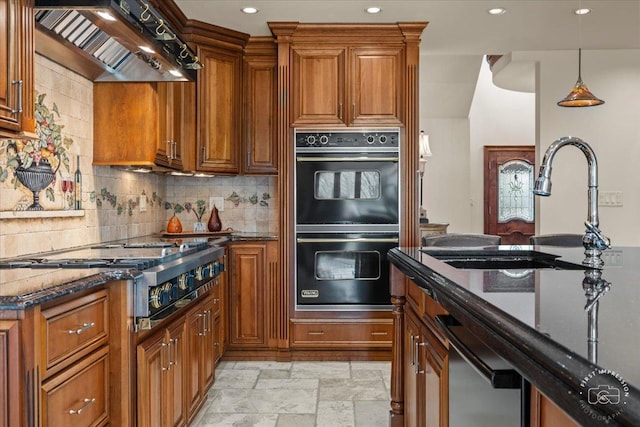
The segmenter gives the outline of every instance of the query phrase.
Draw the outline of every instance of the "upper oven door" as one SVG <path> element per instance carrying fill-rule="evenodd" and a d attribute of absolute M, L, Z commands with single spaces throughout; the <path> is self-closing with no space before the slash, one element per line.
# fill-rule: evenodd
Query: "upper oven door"
<path fill-rule="evenodd" d="M 298 152 L 296 156 L 296 223 L 300 225 L 321 224 L 399 224 L 399 165 L 397 152 L 353 152 Z"/>

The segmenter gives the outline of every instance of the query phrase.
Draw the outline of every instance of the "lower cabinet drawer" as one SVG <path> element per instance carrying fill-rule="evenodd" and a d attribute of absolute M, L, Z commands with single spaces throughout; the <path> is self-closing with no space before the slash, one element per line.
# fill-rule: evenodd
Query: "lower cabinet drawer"
<path fill-rule="evenodd" d="M 47 309 L 42 311 L 43 349 L 43 365 L 45 367 L 44 378 L 74 364 L 78 360 L 108 342 L 109 333 L 108 314 L 108 293 L 104 290 L 99 291 Z"/>
<path fill-rule="evenodd" d="M 341 321 L 331 322 L 292 322 L 292 346 L 297 347 L 389 347 L 391 346 L 393 331 L 393 324 L 391 319 L 383 319 L 385 320 L 348 322 Z"/>
<path fill-rule="evenodd" d="M 106 425 L 109 420 L 109 376 L 108 347 L 104 347 L 58 375 L 43 383 L 41 390 L 42 412 L 43 426 L 72 426 L 77 427 Z"/>

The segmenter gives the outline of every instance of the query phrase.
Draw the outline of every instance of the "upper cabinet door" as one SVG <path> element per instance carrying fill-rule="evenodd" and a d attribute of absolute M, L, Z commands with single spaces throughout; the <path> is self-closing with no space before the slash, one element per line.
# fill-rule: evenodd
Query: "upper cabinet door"
<path fill-rule="evenodd" d="M 198 55 L 205 67 L 199 71 L 197 86 L 198 137 L 197 142 L 197 169 L 201 171 L 229 174 L 238 174 L 240 170 L 239 158 L 241 139 L 240 121 L 242 100 L 242 51 L 235 52 L 215 47 L 199 46 Z"/>
<path fill-rule="evenodd" d="M 244 125 L 244 148 L 243 153 L 246 158 L 243 164 L 243 174 L 277 174 L 277 136 L 276 132 L 277 116 L 276 88 L 277 82 L 276 78 L 277 64 L 275 55 L 273 57 L 251 58 L 245 60 L 245 68 L 244 115 L 243 119 Z"/>
<path fill-rule="evenodd" d="M 320 125 L 324 124 L 344 126 L 346 122 L 345 117 L 345 64 L 346 48 L 303 48 L 293 47 L 291 54 L 291 73 L 292 77 L 291 86 L 291 122 L 293 126 L 308 125 Z"/>
<path fill-rule="evenodd" d="M 24 133 L 34 134 L 35 130 L 33 89 L 34 85 L 33 68 L 34 47 L 33 34 L 34 23 L 33 12 L 33 0 L 0 0 L 0 136 L 19 136 Z"/>
<path fill-rule="evenodd" d="M 403 66 L 403 47 L 377 47 L 375 48 L 351 48 L 350 53 L 350 98 L 349 121 L 350 125 L 402 125 Z"/>

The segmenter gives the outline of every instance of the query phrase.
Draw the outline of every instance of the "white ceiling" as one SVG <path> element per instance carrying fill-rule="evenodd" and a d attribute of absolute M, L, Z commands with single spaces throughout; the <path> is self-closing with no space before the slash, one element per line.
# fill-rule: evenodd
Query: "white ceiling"
<path fill-rule="evenodd" d="M 421 51 L 421 69 L 426 73 L 421 80 L 421 96 L 425 99 L 439 99 L 443 102 L 421 104 L 421 117 L 467 117 L 482 57 L 486 54 L 506 54 L 514 51 L 582 49 L 640 49 L 640 0 L 426 0 L 347 1 L 340 0 L 175 0 L 187 17 L 254 35 L 271 35 L 266 22 L 277 21 L 321 22 L 384 22 L 425 21 L 429 23 L 422 36 Z M 491 16 L 486 11 L 495 6 L 505 7 L 507 11 L 504 15 Z M 592 13 L 578 17 L 571 12 L 578 7 L 592 8 Z M 246 15 L 239 10 L 245 6 L 254 6 L 260 10 L 256 15 Z M 376 5 L 382 8 L 381 14 L 371 15 L 364 12 L 365 7 Z"/>

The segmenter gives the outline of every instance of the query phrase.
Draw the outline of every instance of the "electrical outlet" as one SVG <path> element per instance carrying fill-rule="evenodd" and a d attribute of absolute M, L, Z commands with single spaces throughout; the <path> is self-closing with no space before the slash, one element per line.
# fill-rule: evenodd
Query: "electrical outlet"
<path fill-rule="evenodd" d="M 139 211 L 142 212 L 146 212 L 147 208 L 147 201 L 145 193 L 140 196 L 139 203 Z"/>
<path fill-rule="evenodd" d="M 598 195 L 598 206 L 615 207 L 623 207 L 623 191 L 600 191 Z"/>
<path fill-rule="evenodd" d="M 224 198 L 222 197 L 210 197 L 209 207 L 210 207 L 211 211 L 214 205 L 215 205 L 219 212 L 225 211 L 224 210 Z"/>

